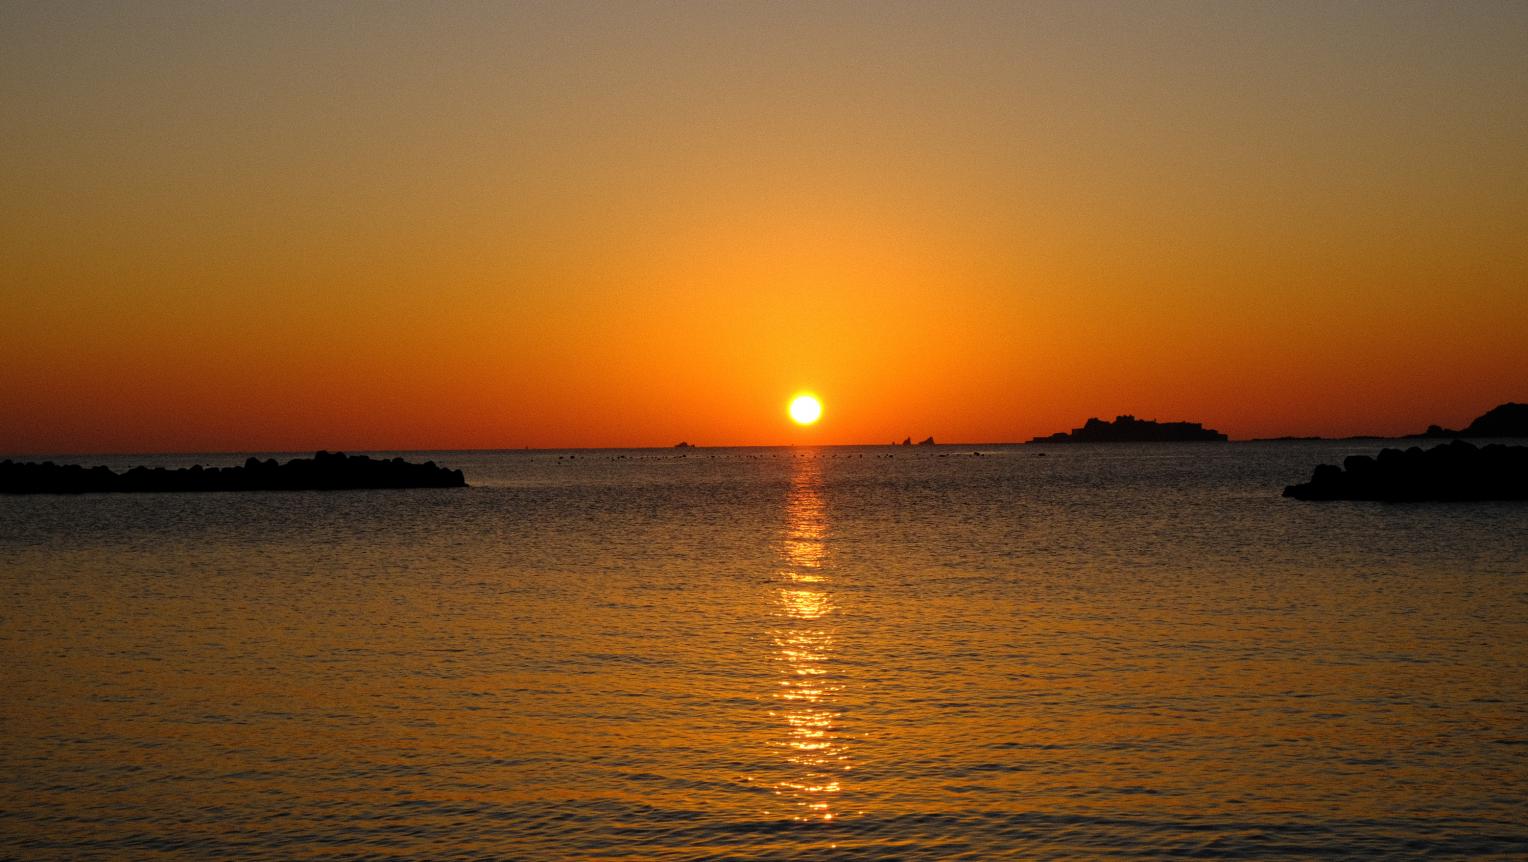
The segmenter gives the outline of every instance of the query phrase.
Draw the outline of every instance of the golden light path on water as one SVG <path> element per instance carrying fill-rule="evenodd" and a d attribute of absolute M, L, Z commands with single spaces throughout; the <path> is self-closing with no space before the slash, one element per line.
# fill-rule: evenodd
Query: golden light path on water
<path fill-rule="evenodd" d="M 778 782 L 774 791 L 791 805 L 796 819 L 832 820 L 836 815 L 835 804 L 843 788 L 842 777 L 851 767 L 846 740 L 838 728 L 842 716 L 835 697 L 843 688 L 832 673 L 835 644 L 827 544 L 828 526 L 821 486 L 821 467 L 815 452 L 797 455 L 786 507 L 786 521 L 775 613 L 777 624 L 772 634 L 780 671 L 772 717 L 778 719 L 780 736 L 773 744 L 790 767 L 785 778 Z"/>

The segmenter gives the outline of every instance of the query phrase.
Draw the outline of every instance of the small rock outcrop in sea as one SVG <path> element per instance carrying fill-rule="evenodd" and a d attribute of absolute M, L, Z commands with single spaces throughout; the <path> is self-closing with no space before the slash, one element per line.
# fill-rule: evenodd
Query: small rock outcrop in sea
<path fill-rule="evenodd" d="M 241 491 L 431 488 L 466 487 L 463 472 L 439 466 L 432 461 L 413 463 L 400 458 L 376 459 L 367 456 L 319 451 L 310 459 L 293 459 L 281 465 L 274 459 L 248 458 L 242 466 L 204 468 L 200 465 L 178 469 L 135 467 L 119 474 L 104 466 L 92 467 L 46 463 L 0 461 L 0 493 L 17 494 L 54 493 Z"/>
<path fill-rule="evenodd" d="M 1172 442 L 1227 441 L 1227 435 L 1192 422 L 1172 422 L 1160 423 L 1154 420 L 1140 420 L 1131 415 L 1120 415 L 1112 422 L 1090 417 L 1082 427 L 1073 429 L 1070 433 L 1062 432 L 1034 438 L 1029 443 L 1102 443 L 1125 442 Z"/>
<path fill-rule="evenodd" d="M 1316 467 L 1310 482 L 1285 487 L 1283 496 L 1306 501 L 1349 500 L 1401 502 L 1452 501 L 1528 500 L 1528 447 L 1493 444 L 1481 448 L 1458 440 L 1426 450 L 1414 446 L 1406 450 L 1386 448 L 1375 457 L 1356 455 L 1347 457 L 1342 467 L 1326 464 Z"/>
<path fill-rule="evenodd" d="M 683 449 L 692 448 L 692 444 L 691 444 L 686 441 L 680 441 L 679 443 L 675 444 L 674 448 L 679 449 Z"/>
<path fill-rule="evenodd" d="M 1462 430 L 1454 430 L 1431 424 L 1426 431 L 1413 437 L 1436 438 L 1528 437 L 1528 404 L 1509 402 L 1497 406 L 1478 417 Z"/>
<path fill-rule="evenodd" d="M 915 445 L 924 446 L 931 446 L 935 445 L 934 437 L 930 436 L 920 441 Z"/>

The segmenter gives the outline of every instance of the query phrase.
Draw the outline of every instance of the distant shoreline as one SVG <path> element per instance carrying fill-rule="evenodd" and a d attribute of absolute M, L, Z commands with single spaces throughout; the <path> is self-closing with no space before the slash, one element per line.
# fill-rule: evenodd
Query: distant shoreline
<path fill-rule="evenodd" d="M 1366 442 L 1387 443 L 1413 441 L 1420 445 L 1437 438 L 1410 436 L 1354 435 L 1341 437 L 1297 436 L 1234 438 L 1224 441 L 1095 442 L 1037 443 L 1026 441 L 954 441 L 919 447 L 892 446 L 885 443 L 763 444 L 713 445 L 692 444 L 688 449 L 676 452 L 674 447 L 665 445 L 585 447 L 531 447 L 395 449 L 345 449 L 350 453 L 377 456 L 474 455 L 523 454 L 528 455 L 576 452 L 648 452 L 670 458 L 701 458 L 708 452 L 730 450 L 873 449 L 889 452 L 907 450 L 906 454 L 913 455 L 933 449 L 942 451 L 979 448 L 1002 448 L 1025 449 L 1046 448 L 1069 449 L 1093 447 L 1184 445 L 1205 445 L 1212 446 L 1257 444 Z M 132 459 L 160 461 L 226 460 L 228 464 L 242 463 L 249 456 L 261 458 L 312 455 L 312 450 L 230 450 L 221 452 L 81 453 L 0 453 L 0 460 L 54 461 L 62 463 L 101 459 L 123 460 Z M 1483 439 L 1528 440 L 1528 435 Z"/>
<path fill-rule="evenodd" d="M 1463 429 L 1456 430 L 1433 425 L 1423 432 L 1396 436 L 1362 434 L 1331 437 L 1316 435 L 1289 435 L 1235 439 L 1191 421 L 1162 423 L 1121 415 L 1111 423 L 1092 418 L 1080 428 L 1024 441 L 935 443 L 933 436 L 914 446 L 909 436 L 903 443 L 774 444 L 711 445 L 685 442 L 680 446 L 671 445 L 572 447 L 423 448 L 419 449 L 346 447 L 353 453 L 373 456 L 525 452 L 650 451 L 681 452 L 680 458 L 710 449 L 874 448 L 879 449 L 968 448 L 1046 445 L 1149 444 L 1201 442 L 1234 443 L 1349 442 L 1368 441 L 1389 442 L 1464 439 L 1528 439 L 1528 404 L 1505 402 L 1485 412 Z M 209 452 L 22 452 L 0 453 L 0 458 L 68 461 L 99 458 L 179 459 L 190 458 L 213 459 L 304 455 L 313 449 L 285 450 L 250 449 Z M 1133 434 L 1139 439 L 1123 439 Z"/>

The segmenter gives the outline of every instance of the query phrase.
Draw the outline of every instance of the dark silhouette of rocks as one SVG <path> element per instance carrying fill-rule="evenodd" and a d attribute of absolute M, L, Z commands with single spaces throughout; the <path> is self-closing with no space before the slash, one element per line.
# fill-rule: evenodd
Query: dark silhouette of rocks
<path fill-rule="evenodd" d="M 1357 455 L 1346 457 L 1342 468 L 1325 463 L 1316 467 L 1310 482 L 1285 487 L 1283 496 L 1305 501 L 1354 500 L 1400 502 L 1453 501 L 1528 500 L 1528 447 L 1493 444 L 1480 448 L 1460 440 L 1430 448 L 1384 449 L 1375 457 Z"/>
<path fill-rule="evenodd" d="M 934 437 L 930 436 L 920 441 L 915 445 L 924 446 L 931 446 L 935 445 Z"/>
<path fill-rule="evenodd" d="M 1528 437 L 1528 404 L 1509 402 L 1497 406 L 1478 417 L 1462 430 L 1453 430 L 1431 424 L 1426 431 L 1412 437 L 1433 438 L 1479 438 L 1502 437 Z"/>
<path fill-rule="evenodd" d="M 691 444 L 686 441 L 682 441 L 677 443 L 674 448 L 679 449 L 685 449 L 692 448 L 692 444 Z"/>
<path fill-rule="evenodd" d="M 902 441 L 901 446 L 912 446 L 912 441 L 909 435 Z"/>
<path fill-rule="evenodd" d="M 0 493 L 20 494 L 43 493 L 99 493 L 377 489 L 466 487 L 463 472 L 436 465 L 432 460 L 419 465 L 399 458 L 383 459 L 319 451 L 310 459 L 293 459 L 281 465 L 274 459 L 248 458 L 242 466 L 205 468 L 200 465 L 178 469 L 135 467 L 119 474 L 104 466 L 59 465 L 53 462 L 0 462 Z"/>
<path fill-rule="evenodd" d="M 1203 427 L 1201 423 L 1179 422 L 1160 423 L 1154 420 L 1140 420 L 1131 415 L 1119 415 L 1112 423 L 1096 418 L 1089 418 L 1083 427 L 1073 429 L 1070 433 L 1060 432 L 1047 436 L 1033 438 L 1029 443 L 1100 443 L 1133 442 L 1172 442 L 1227 441 L 1228 435 Z"/>

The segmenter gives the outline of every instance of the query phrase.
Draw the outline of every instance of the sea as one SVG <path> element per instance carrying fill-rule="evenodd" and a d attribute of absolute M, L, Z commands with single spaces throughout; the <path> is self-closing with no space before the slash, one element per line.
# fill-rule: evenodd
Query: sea
<path fill-rule="evenodd" d="M 570 860 L 1528 858 L 1528 504 L 1299 503 L 1279 495 L 1321 463 L 1379 451 L 1382 441 L 1099 445 L 768 448 L 381 453 L 463 469 L 468 489 L 0 497 L 0 859 L 443 859 Z M 241 464 L 242 454 L 56 458 L 115 467 Z"/>

